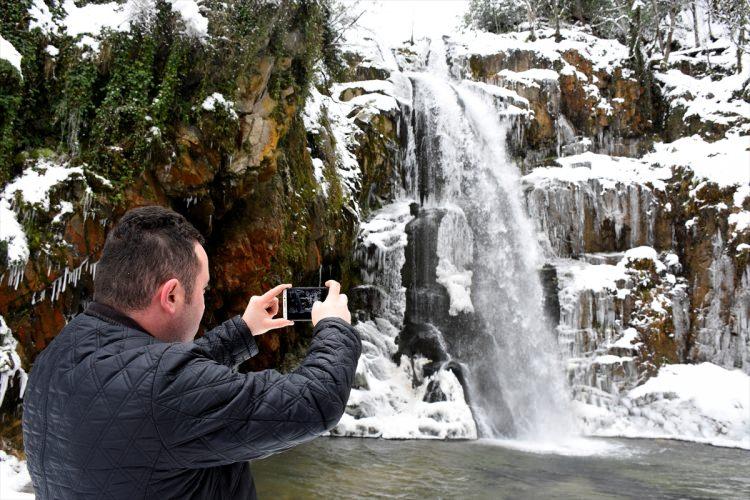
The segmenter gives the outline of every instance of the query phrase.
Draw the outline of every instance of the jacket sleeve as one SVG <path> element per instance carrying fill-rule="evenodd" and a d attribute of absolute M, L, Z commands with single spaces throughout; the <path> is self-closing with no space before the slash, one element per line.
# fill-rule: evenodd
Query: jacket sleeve
<path fill-rule="evenodd" d="M 261 458 L 307 441 L 334 427 L 344 413 L 361 349 L 361 341 L 355 329 L 339 318 L 325 318 L 316 325 L 314 337 L 304 360 L 294 372 L 286 374 L 271 370 L 242 374 L 212 359 L 205 348 L 194 344 L 174 344 L 165 350 L 157 366 L 152 395 L 152 408 L 155 424 L 166 453 L 178 468 L 202 468 Z"/>
<path fill-rule="evenodd" d="M 207 332 L 201 337 L 194 341 L 195 345 L 204 350 L 206 356 L 223 365 L 231 367 L 235 367 L 258 353 L 257 345 L 245 321 L 238 314 L 215 328 Z"/>

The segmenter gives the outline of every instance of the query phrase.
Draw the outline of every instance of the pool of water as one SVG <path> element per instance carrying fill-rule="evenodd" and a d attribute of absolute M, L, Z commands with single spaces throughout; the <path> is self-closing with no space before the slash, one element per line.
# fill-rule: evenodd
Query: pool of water
<path fill-rule="evenodd" d="M 349 498 L 354 497 L 405 498 L 648 498 L 695 498 L 750 499 L 750 451 L 666 440 L 614 439 L 586 439 L 577 452 L 573 449 L 535 451 L 534 446 L 522 443 L 486 441 L 397 441 L 377 439 L 321 438 L 309 443 L 251 464 L 260 498 Z"/>

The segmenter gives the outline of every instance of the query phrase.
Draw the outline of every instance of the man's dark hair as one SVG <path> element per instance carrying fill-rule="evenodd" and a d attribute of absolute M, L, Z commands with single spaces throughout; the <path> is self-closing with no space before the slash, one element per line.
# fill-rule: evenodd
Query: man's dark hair
<path fill-rule="evenodd" d="M 203 237 L 183 216 L 170 209 L 158 206 L 147 206 L 129 210 L 107 236 L 101 257 L 96 266 L 94 284 L 94 300 L 122 310 L 130 311 L 146 309 L 159 285 L 172 278 L 177 278 L 187 292 L 186 302 L 190 302 L 196 277 L 201 269 L 195 250 L 195 243 L 205 244 Z"/>

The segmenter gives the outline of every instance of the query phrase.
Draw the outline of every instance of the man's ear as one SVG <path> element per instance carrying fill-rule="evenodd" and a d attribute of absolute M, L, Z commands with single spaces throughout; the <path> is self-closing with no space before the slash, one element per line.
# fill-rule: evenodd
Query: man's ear
<path fill-rule="evenodd" d="M 159 302 L 162 309 L 170 313 L 175 313 L 177 309 L 177 304 L 180 299 L 179 295 L 181 287 L 178 279 L 172 278 L 164 283 L 159 290 Z"/>

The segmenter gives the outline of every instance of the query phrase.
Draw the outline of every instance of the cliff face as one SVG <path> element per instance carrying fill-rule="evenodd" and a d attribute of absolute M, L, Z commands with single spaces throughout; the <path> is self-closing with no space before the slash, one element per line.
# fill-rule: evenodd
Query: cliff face
<path fill-rule="evenodd" d="M 281 282 L 312 286 L 331 277 L 352 285 L 351 258 L 358 220 L 392 194 L 392 173 L 397 156 L 395 114 L 384 111 L 357 113 L 362 104 L 343 102 L 353 99 L 354 87 L 341 100 L 320 82 L 329 75 L 353 71 L 333 52 L 326 1 L 262 2 L 249 12 L 241 1 L 201 10 L 209 29 L 194 19 L 185 19 L 163 2 L 131 19 L 127 28 L 77 35 L 65 20 L 74 14 L 57 5 L 37 1 L 18 7 L 2 24 L 2 35 L 16 45 L 23 56 L 20 71 L 0 59 L 0 103 L 11 103 L 13 113 L 4 114 L 0 201 L 4 227 L 0 234 L 0 313 L 10 330 L 3 333 L 28 371 L 35 357 L 71 318 L 84 309 L 92 294 L 92 280 L 107 231 L 128 208 L 149 204 L 169 206 L 186 216 L 206 237 L 212 277 L 203 326 L 208 327 L 244 310 L 250 296 Z M 260 353 L 245 368 L 292 367 L 303 352 L 311 329 L 300 326 L 260 337 Z M 22 371 L 9 372 L 11 386 L 2 402 L 4 433 L 19 447 L 18 421 Z"/>
<path fill-rule="evenodd" d="M 0 23 L 1 32 L 23 55 L 19 70 L 0 58 L 0 217 L 0 314 L 10 329 L 0 328 L 0 345 L 6 347 L 0 374 L 13 382 L 2 400 L 3 435 L 20 448 L 18 392 L 34 358 L 91 298 L 93 276 L 107 230 L 130 207 L 155 203 L 181 211 L 206 237 L 212 277 L 204 328 L 242 311 L 249 297 L 281 281 L 307 286 L 336 277 L 349 290 L 364 335 L 374 347 L 372 376 L 395 373 L 408 377 L 425 399 L 464 400 L 458 367 L 435 371 L 449 349 L 434 332 L 402 324 L 404 309 L 421 310 L 401 289 L 423 279 L 435 284 L 436 257 L 421 271 L 407 258 L 411 242 L 435 230 L 412 223 L 408 203 L 378 213 L 405 186 L 413 186 L 429 164 L 406 169 L 424 137 L 407 137 L 414 115 L 411 86 L 398 74 L 431 59 L 423 43 L 388 51 L 371 40 L 336 54 L 326 1 L 262 2 L 251 12 L 235 1 L 200 11 L 208 22 L 183 18 L 164 3 L 128 22 L 127 29 L 74 34 L 59 6 L 36 1 L 18 4 Z M 750 193 L 748 186 L 714 174 L 747 154 L 747 115 L 740 76 L 734 84 L 728 70 L 716 88 L 702 81 L 701 63 L 676 53 L 671 68 L 636 75 L 628 66 L 625 46 L 578 31 L 564 30 L 560 43 L 542 29 L 535 43 L 518 34 L 446 38 L 446 63 L 452 75 L 491 98 L 510 124 L 505 142 L 523 174 L 521 190 L 546 258 L 547 307 L 568 361 L 567 374 L 577 400 L 611 400 L 649 378 L 664 364 L 708 361 L 750 372 Z M 244 368 L 292 368 L 303 353 L 311 330 L 301 326 L 260 337 L 261 353 Z M 352 407 L 346 435 L 374 435 L 378 432 L 354 424 L 371 403 L 365 396 Z M 436 436 L 471 436 L 469 407 Z M 442 284 L 432 291 L 442 310 L 449 300 Z M 441 321 L 460 331 L 468 330 L 442 311 Z M 411 357 L 411 366 L 391 367 L 390 358 Z M 359 370 L 357 383 L 365 391 L 369 375 Z M 392 395 L 368 392 L 379 405 Z"/>
<path fill-rule="evenodd" d="M 743 97 L 747 75 L 733 75 L 727 56 L 714 69 L 714 90 L 708 89 L 705 64 L 692 53 L 678 53 L 670 68 L 650 70 L 640 77 L 626 66 L 626 48 L 613 41 L 596 39 L 585 34 L 568 32 L 561 43 L 545 38 L 530 43 L 517 34 L 457 38 L 449 54 L 454 74 L 504 88 L 504 101 L 522 103 L 510 136 L 516 158 L 528 174 L 522 179 L 526 204 L 549 260 L 558 269 L 561 344 L 571 347 L 569 374 L 574 387 L 594 387 L 616 393 L 642 383 L 663 364 L 709 362 L 750 372 L 750 324 L 748 320 L 748 215 L 747 156 L 747 104 Z M 637 262 L 627 258 L 629 250 L 648 246 L 650 257 Z M 627 337 L 628 345 L 616 342 Z"/>

